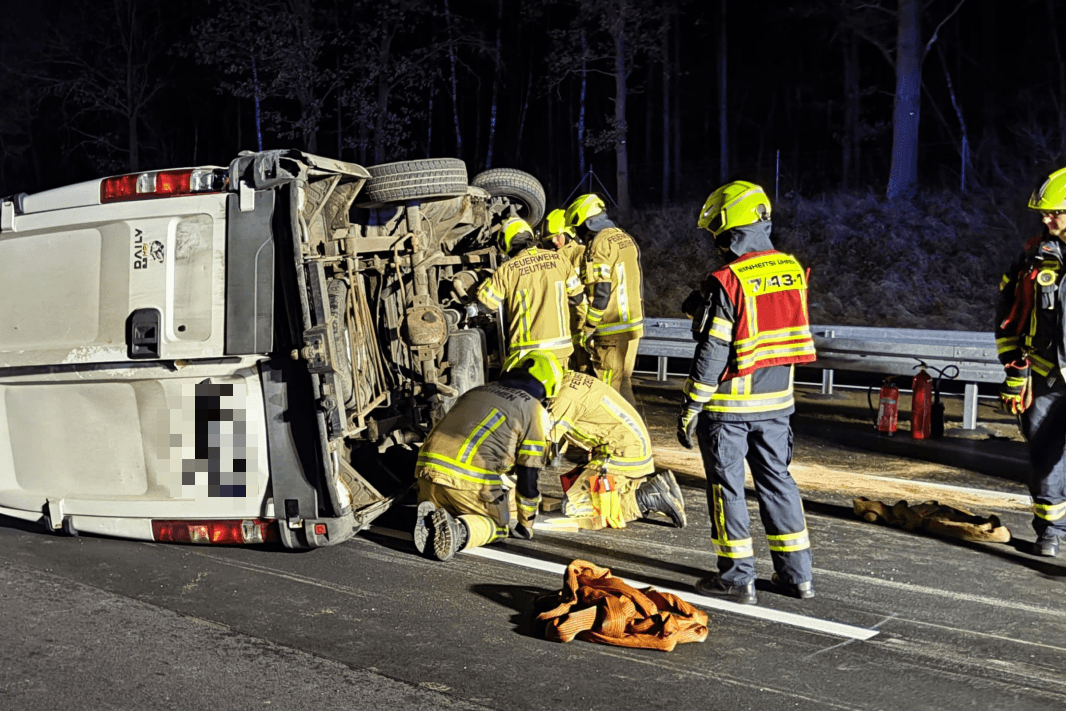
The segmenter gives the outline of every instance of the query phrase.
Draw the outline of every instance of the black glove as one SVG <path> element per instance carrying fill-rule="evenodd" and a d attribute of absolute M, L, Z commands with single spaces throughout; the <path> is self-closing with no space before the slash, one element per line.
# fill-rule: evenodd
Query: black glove
<path fill-rule="evenodd" d="M 533 536 L 532 528 L 527 528 L 524 524 L 518 523 L 510 529 L 510 535 L 512 537 L 524 540 L 530 540 Z"/>
<path fill-rule="evenodd" d="M 703 294 L 699 290 L 694 290 L 685 298 L 680 307 L 683 314 L 693 319 L 699 310 L 700 311 L 706 300 Z"/>
<path fill-rule="evenodd" d="M 687 401 L 685 402 L 678 417 L 677 428 L 677 437 L 680 444 L 688 449 L 694 449 L 694 444 L 695 432 L 699 414 L 703 407 L 698 403 Z"/>

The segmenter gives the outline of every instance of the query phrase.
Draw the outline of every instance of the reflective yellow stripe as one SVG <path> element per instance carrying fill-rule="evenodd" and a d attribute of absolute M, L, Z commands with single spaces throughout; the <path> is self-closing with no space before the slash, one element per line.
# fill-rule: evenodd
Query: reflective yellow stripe
<path fill-rule="evenodd" d="M 617 296 L 617 308 L 620 322 L 627 323 L 630 321 L 630 314 L 629 309 L 626 277 L 624 264 L 620 262 L 615 267 L 617 278 L 617 286 L 616 290 Z"/>
<path fill-rule="evenodd" d="M 596 264 L 590 263 L 586 263 L 586 284 L 601 282 L 611 282 L 611 271 L 609 265 L 601 263 Z"/>
<path fill-rule="evenodd" d="M 642 318 L 634 321 L 597 326 L 595 332 L 598 335 L 605 335 L 629 332 L 639 330 L 643 330 Z"/>
<path fill-rule="evenodd" d="M 999 284 L 999 291 L 1003 291 L 1010 282 L 1010 277 L 1005 274 L 1001 276 L 1001 280 Z"/>
<path fill-rule="evenodd" d="M 709 329 L 709 335 L 730 344 L 733 340 L 733 333 L 734 323 L 725 319 L 717 317 L 713 317 Z"/>
<path fill-rule="evenodd" d="M 1049 521 L 1056 521 L 1066 516 L 1066 502 L 1050 505 L 1033 503 L 1033 510 L 1035 515 L 1040 518 Z"/>
<path fill-rule="evenodd" d="M 566 336 L 562 337 L 539 340 L 530 340 L 511 343 L 508 353 L 512 353 L 523 350 L 553 350 L 565 348 L 571 345 L 571 336 Z"/>
<path fill-rule="evenodd" d="M 998 354 L 1002 354 L 1020 348 L 1021 340 L 1019 336 L 1007 336 L 996 339 L 997 350 Z"/>
<path fill-rule="evenodd" d="M 610 415 L 632 433 L 641 446 L 641 454 L 643 459 L 645 455 L 649 455 L 649 447 L 650 443 L 643 427 L 636 422 L 631 416 L 607 397 L 602 397 L 600 403 Z M 622 461 L 637 461 L 632 458 L 627 458 Z"/>
<path fill-rule="evenodd" d="M 743 370 L 756 366 L 760 363 L 769 360 L 790 356 L 796 356 L 817 355 L 812 340 L 807 342 L 771 347 L 763 347 L 742 357 L 738 352 L 737 363 L 738 370 Z"/>
<path fill-rule="evenodd" d="M 459 461 L 469 463 L 475 455 L 479 446 L 496 428 L 505 421 L 505 417 L 494 407 L 489 413 L 474 429 L 460 448 Z"/>
<path fill-rule="evenodd" d="M 547 448 L 545 441 L 525 440 L 521 444 L 518 453 L 519 456 L 525 455 L 528 456 L 545 456 Z"/>
<path fill-rule="evenodd" d="M 517 508 L 526 513 L 536 513 L 539 507 L 541 501 L 541 497 L 529 499 L 519 496 L 517 497 Z"/>
<path fill-rule="evenodd" d="M 421 452 L 417 460 L 417 468 L 435 470 L 481 486 L 500 486 L 500 477 L 498 473 L 472 466 L 468 463 L 464 463 L 445 456 L 427 452 Z"/>
<path fill-rule="evenodd" d="M 1055 367 L 1055 364 L 1048 360 L 1034 354 L 1030 353 L 1028 357 L 1033 371 L 1043 376 L 1048 376 Z"/>
<path fill-rule="evenodd" d="M 640 459 L 611 456 L 606 461 L 607 466 L 612 470 L 622 472 L 629 472 L 629 473 L 645 471 L 649 473 L 654 470 L 654 459 L 652 454 Z M 649 466 L 653 468 L 650 471 Z"/>
<path fill-rule="evenodd" d="M 767 535 L 770 550 L 780 552 L 790 552 L 808 549 L 810 546 L 809 535 L 806 527 L 803 531 L 796 533 L 773 535 Z"/>
<path fill-rule="evenodd" d="M 717 390 L 717 386 L 712 386 L 701 383 L 690 377 L 686 381 L 683 390 L 684 394 L 692 401 L 700 403 L 704 403 L 710 400 Z"/>
<path fill-rule="evenodd" d="M 530 314 L 530 302 L 528 290 L 522 289 L 517 294 L 515 299 L 518 312 L 518 334 L 512 334 L 512 338 L 517 341 L 527 342 L 531 340 L 531 326 L 532 318 Z"/>
<path fill-rule="evenodd" d="M 726 527 L 724 499 L 721 485 L 712 485 L 712 494 L 714 502 L 714 512 L 719 536 L 712 541 L 716 554 L 728 558 L 745 558 L 754 556 L 752 538 L 747 538 L 733 541 L 729 539 Z"/>
<path fill-rule="evenodd" d="M 488 309 L 493 310 L 499 306 L 503 299 L 503 295 L 496 292 L 489 280 L 484 283 L 479 290 L 477 297 L 479 301 L 485 305 Z"/>
<path fill-rule="evenodd" d="M 569 328 L 569 320 L 568 305 L 566 291 L 566 285 L 560 281 L 556 281 L 556 302 L 558 325 L 558 333 L 565 339 L 569 339 L 570 335 Z"/>
<path fill-rule="evenodd" d="M 806 339 L 811 337 L 809 326 L 803 325 L 760 332 L 748 338 L 736 340 L 736 347 L 738 351 L 751 351 L 758 347 L 759 344 L 766 341 L 780 340 L 785 341 L 795 339 Z"/>
<path fill-rule="evenodd" d="M 754 557 L 752 542 L 751 538 L 741 540 L 729 543 L 724 542 L 719 539 L 712 539 L 716 554 L 720 556 L 734 559 L 741 558 Z"/>
<path fill-rule="evenodd" d="M 783 390 L 767 393 L 751 394 L 753 383 L 752 375 L 728 380 L 719 385 L 718 390 L 704 406 L 704 410 L 714 412 L 742 412 L 746 413 L 769 412 L 785 409 L 794 405 L 793 386 L 794 368 L 790 368 L 788 385 Z"/>

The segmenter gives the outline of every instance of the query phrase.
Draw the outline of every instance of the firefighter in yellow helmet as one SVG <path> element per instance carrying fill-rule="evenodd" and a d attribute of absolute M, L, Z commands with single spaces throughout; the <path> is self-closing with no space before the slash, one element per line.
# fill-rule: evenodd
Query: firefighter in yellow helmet
<path fill-rule="evenodd" d="M 577 240 L 572 229 L 566 225 L 565 210 L 556 208 L 548 214 L 544 222 L 542 234 L 542 243 L 548 248 L 552 248 L 572 265 L 579 276 L 584 263 L 585 245 Z M 570 330 L 574 348 L 568 364 L 568 369 L 583 372 L 592 372 L 591 361 L 582 339 L 587 313 L 587 299 L 582 299 L 580 303 L 570 309 Z"/>
<path fill-rule="evenodd" d="M 621 392 L 630 404 L 637 405 L 632 388 L 632 377 L 640 338 L 643 334 L 643 289 L 639 249 L 634 239 L 609 219 L 602 199 L 594 194 L 579 196 L 566 210 L 566 223 L 586 246 L 582 278 L 588 290 L 589 302 L 584 332 L 595 373 L 599 378 Z"/>
<path fill-rule="evenodd" d="M 563 478 L 567 486 L 563 510 L 567 516 L 577 519 L 583 528 L 624 527 L 626 522 L 658 512 L 668 516 L 677 528 L 684 527 L 687 521 L 682 493 L 672 473 L 668 470 L 656 475 L 650 437 L 641 416 L 619 393 L 592 375 L 568 371 L 563 378 L 557 394 L 550 400 L 548 407 L 552 425 L 550 440 L 555 443 L 565 439 L 591 452 L 590 459 L 571 479 Z"/>
<path fill-rule="evenodd" d="M 771 242 L 771 205 L 764 191 L 752 182 L 736 181 L 716 189 L 707 200 L 698 218 L 698 226 L 709 231 L 727 264 L 709 273 L 703 302 L 693 322 L 696 347 L 678 421 L 678 440 L 689 449 L 697 437 L 706 474 L 713 544 L 717 557 L 717 573 L 696 582 L 697 592 L 726 597 L 745 604 L 756 604 L 754 552 L 745 493 L 745 458 L 749 464 L 775 570 L 771 582 L 782 591 L 802 599 L 814 596 L 810 545 L 799 491 L 789 472 L 792 449 L 793 376 L 795 364 L 813 361 L 816 355 L 808 321 L 806 272 L 793 257 L 775 250 Z"/>
<path fill-rule="evenodd" d="M 1033 503 L 1033 527 L 1037 536 L 1032 550 L 1039 556 L 1057 556 L 1061 541 L 1066 535 L 1066 455 L 1062 446 L 1066 435 L 1066 421 L 1061 414 L 1066 406 L 1066 382 L 1063 375 L 1066 364 L 1066 338 L 1064 328 L 1066 309 L 1066 280 L 1063 276 L 1066 257 L 1066 167 L 1052 173 L 1031 196 L 1028 207 L 1040 213 L 1045 228 L 1029 241 L 1001 279 L 995 326 L 998 355 L 1005 368 L 1005 381 L 1000 390 L 1001 405 L 1009 412 L 1016 413 L 1028 446 L 1030 462 L 1029 487 Z"/>
<path fill-rule="evenodd" d="M 508 355 L 529 350 L 551 351 L 564 367 L 573 351 L 571 328 L 574 312 L 584 304 L 585 298 L 580 280 L 572 265 L 559 253 L 536 246 L 532 228 L 523 219 L 513 218 L 504 223 L 500 236 L 500 249 L 510 257 L 477 290 L 477 300 L 484 310 L 494 312 L 502 306 L 507 337 Z"/>
<path fill-rule="evenodd" d="M 544 224 L 543 241 L 547 244 L 552 246 L 574 266 L 576 272 L 580 273 L 584 261 L 585 245 L 576 239 L 573 228 L 569 227 L 566 222 L 566 214 L 564 209 L 555 209 L 546 216 Z"/>
<path fill-rule="evenodd" d="M 538 477 L 545 463 L 549 422 L 544 403 L 558 392 L 563 372 L 552 353 L 535 351 L 514 359 L 509 370 L 497 381 L 471 389 L 459 397 L 447 414 L 436 424 L 421 447 L 417 460 L 418 505 L 413 538 L 418 552 L 439 560 L 447 560 L 460 550 L 480 546 L 511 536 L 529 540 L 540 503 Z"/>

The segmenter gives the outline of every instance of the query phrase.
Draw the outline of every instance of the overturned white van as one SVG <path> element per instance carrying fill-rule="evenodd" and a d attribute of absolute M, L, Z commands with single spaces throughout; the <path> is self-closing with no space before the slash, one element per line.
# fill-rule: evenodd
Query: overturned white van
<path fill-rule="evenodd" d="M 485 171 L 468 184 L 462 161 L 437 159 L 363 167 L 294 151 L 240 154 L 229 166 L 143 172 L 6 198 L 0 204 L 0 514 L 43 523 L 49 529 L 151 540 L 243 544 L 278 539 L 288 547 L 317 547 L 342 542 L 367 525 L 411 485 L 410 471 L 389 464 L 385 454 L 418 442 L 459 393 L 482 382 L 498 356 L 494 322 L 464 311 L 470 289 L 496 266 L 495 230 L 511 214 L 538 222 L 544 211 L 543 189 L 532 176 L 510 168 Z"/>

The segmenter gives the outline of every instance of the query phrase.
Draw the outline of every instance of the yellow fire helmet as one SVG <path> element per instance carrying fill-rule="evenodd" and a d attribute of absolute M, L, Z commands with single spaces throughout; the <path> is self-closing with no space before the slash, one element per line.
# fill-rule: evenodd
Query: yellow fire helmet
<path fill-rule="evenodd" d="M 501 249 L 506 253 L 510 254 L 512 247 L 516 245 L 516 238 L 518 244 L 532 242 L 533 238 L 533 231 L 529 224 L 524 220 L 520 218 L 511 218 L 504 223 L 499 234 L 499 244 Z"/>
<path fill-rule="evenodd" d="M 570 238 L 574 238 L 574 232 L 566 223 L 565 210 L 561 209 L 555 209 L 547 215 L 545 219 L 543 239 L 546 241 L 551 241 L 555 235 L 564 234 Z"/>
<path fill-rule="evenodd" d="M 590 217 L 604 212 L 605 208 L 605 204 L 601 198 L 594 194 L 585 194 L 574 200 L 566 209 L 565 214 L 566 224 L 570 227 L 576 227 L 581 225 Z"/>
<path fill-rule="evenodd" d="M 503 365 L 503 372 L 513 370 L 524 369 L 544 386 L 546 395 L 549 400 L 558 394 L 563 376 L 563 370 L 556 356 L 550 352 L 539 350 L 531 351 L 518 351 L 507 358 Z"/>
<path fill-rule="evenodd" d="M 770 220 L 771 214 L 771 207 L 769 199 L 761 187 L 746 181 L 735 181 L 720 187 L 709 196 L 702 209 L 698 222 L 698 227 L 710 231 L 715 237 L 729 229 Z"/>
<path fill-rule="evenodd" d="M 1066 210 L 1066 167 L 1052 173 L 1039 189 L 1033 192 L 1028 204 L 1029 209 L 1041 211 L 1055 211 Z"/>

